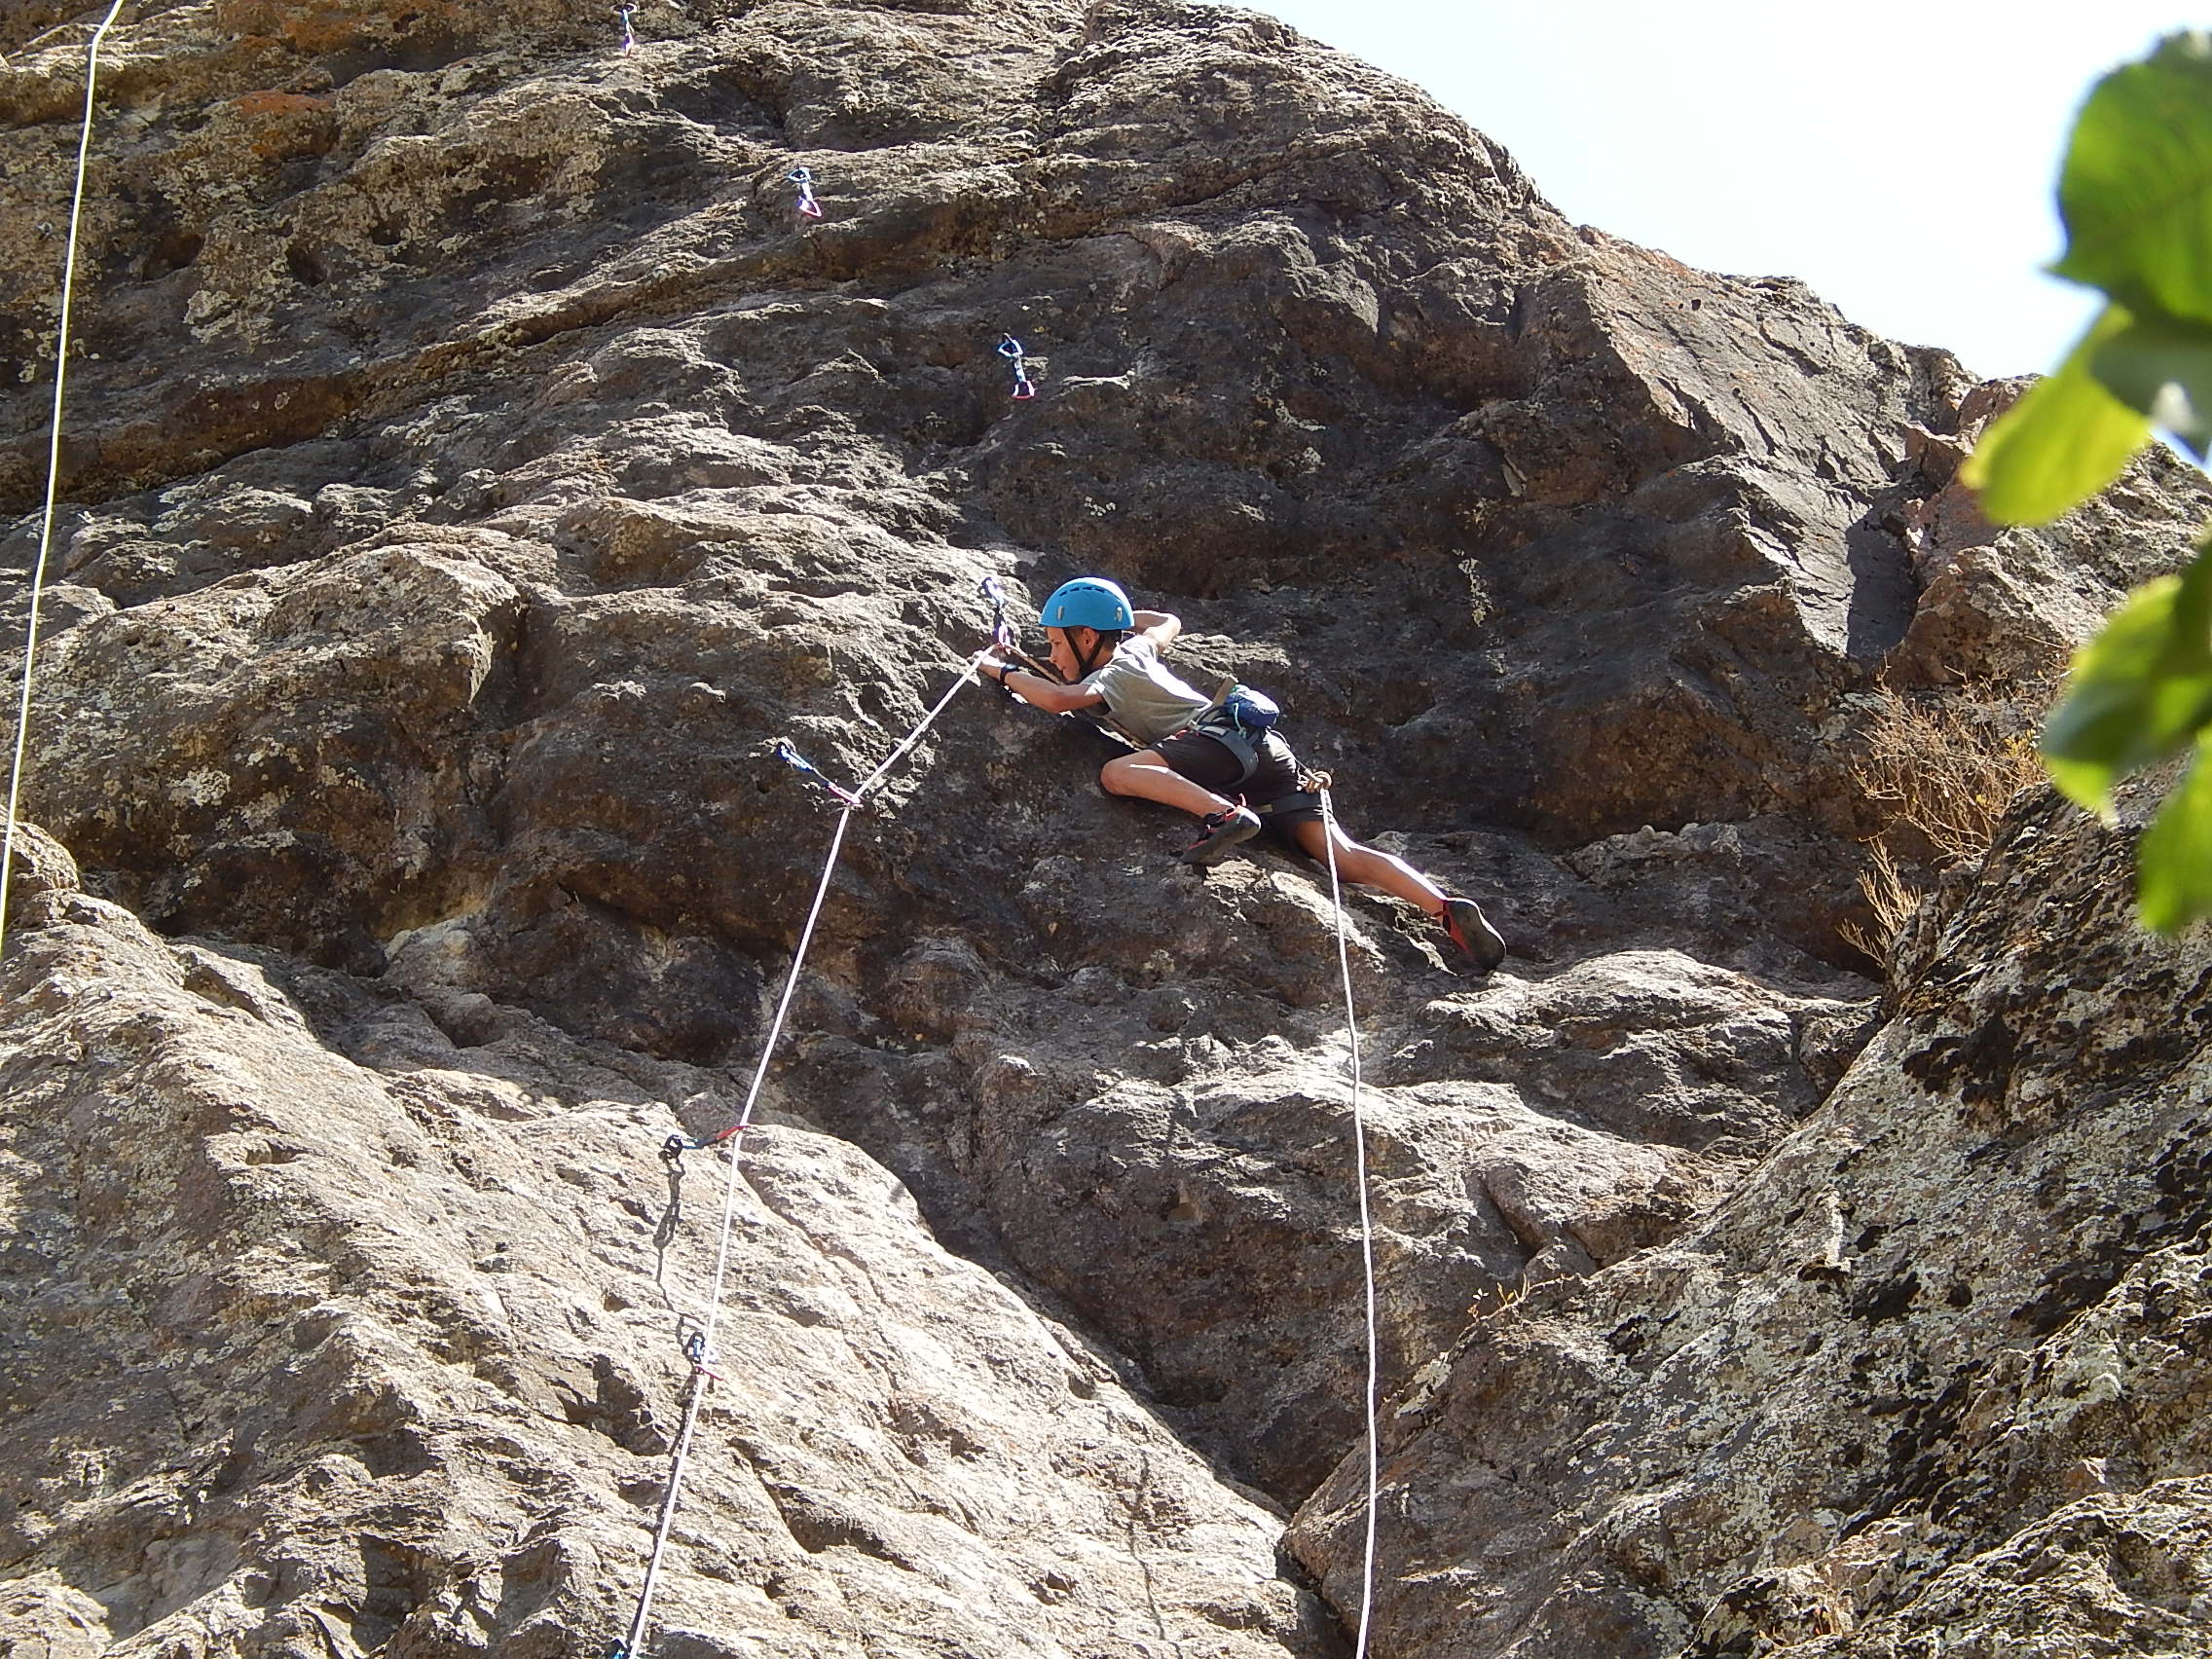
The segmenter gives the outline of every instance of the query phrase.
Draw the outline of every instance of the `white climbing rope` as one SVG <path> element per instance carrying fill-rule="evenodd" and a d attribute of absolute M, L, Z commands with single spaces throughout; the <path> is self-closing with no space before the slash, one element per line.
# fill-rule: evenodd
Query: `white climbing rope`
<path fill-rule="evenodd" d="M 1329 789 L 1317 791 L 1321 808 L 1348 1036 L 1356 1183 L 1365 1293 L 1366 1370 L 1364 1394 L 1367 1465 L 1360 1606 L 1354 1659 L 1367 1659 L 1374 1597 L 1380 1474 L 1378 1299 L 1365 1141 L 1361 1050 L 1349 964 L 1346 915 L 1344 907 L 1336 854 L 1337 829 Z"/>
<path fill-rule="evenodd" d="M 126 1 L 115 0 L 88 46 L 85 104 L 64 258 L 58 321 L 49 466 L 40 541 L 32 574 L 19 698 L 4 823 L 0 823 L 0 950 L 5 948 L 9 884 L 12 870 L 20 789 L 26 755 L 38 623 L 56 508 L 62 434 L 62 421 L 77 253 L 92 131 L 99 48 Z"/>
<path fill-rule="evenodd" d="M 962 687 L 974 679 L 977 666 L 991 653 L 986 649 L 969 660 L 962 674 L 909 733 L 864 782 L 856 788 L 855 793 L 863 797 L 911 750 Z"/>
<path fill-rule="evenodd" d="M 714 1380 L 715 1344 L 734 1227 L 742 1139 L 751 1123 L 785 1024 L 816 928 L 823 910 L 848 829 L 866 796 L 912 749 L 963 686 L 975 679 L 977 665 L 989 654 L 986 650 L 970 659 L 948 689 L 842 805 L 813 899 L 788 970 L 776 1011 L 737 1120 L 706 1145 L 728 1143 L 729 1153 L 716 1261 L 701 1329 L 690 1344 L 693 1373 L 639 1599 L 626 1639 L 615 1646 L 617 1659 L 641 1659 L 650 1607 L 677 1510 L 682 1480 L 706 1384 Z"/>

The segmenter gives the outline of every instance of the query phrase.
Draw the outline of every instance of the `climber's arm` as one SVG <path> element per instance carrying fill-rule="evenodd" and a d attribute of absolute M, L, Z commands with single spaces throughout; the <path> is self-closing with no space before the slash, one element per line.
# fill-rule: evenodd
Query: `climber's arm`
<path fill-rule="evenodd" d="M 1105 699 L 1095 690 L 1080 685 L 1063 685 L 1016 667 L 1004 672 L 1003 682 L 1019 700 L 1050 713 L 1060 714 L 1100 705 Z M 1006 665 L 986 661 L 982 670 L 991 680 L 1000 680 Z"/>
<path fill-rule="evenodd" d="M 1177 638 L 1182 630 L 1180 618 L 1170 613 L 1135 609 L 1133 619 L 1137 631 L 1152 642 L 1157 648 L 1162 651 Z"/>

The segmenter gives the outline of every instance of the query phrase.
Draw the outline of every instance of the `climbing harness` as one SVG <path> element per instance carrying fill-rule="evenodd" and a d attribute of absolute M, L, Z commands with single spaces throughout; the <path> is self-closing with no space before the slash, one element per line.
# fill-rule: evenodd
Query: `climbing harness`
<path fill-rule="evenodd" d="M 789 740 L 779 738 L 769 752 L 803 775 L 830 798 L 848 810 L 872 813 L 873 808 L 858 795 L 840 787 L 803 757 Z"/>
<path fill-rule="evenodd" d="M 848 792 L 836 786 L 802 760 L 787 741 L 780 740 L 775 753 L 818 779 L 840 802 L 838 819 L 811 904 L 788 969 L 779 1001 L 740 1112 L 727 1127 L 701 1140 L 673 1134 L 663 1144 L 659 1155 L 670 1166 L 673 1191 L 682 1153 L 728 1144 L 727 1166 L 716 1260 L 702 1322 L 682 1343 L 683 1353 L 692 1370 L 653 1539 L 638 1600 L 626 1637 L 610 1645 L 608 1659 L 643 1659 L 643 1642 L 670 1532 L 677 1511 L 683 1473 L 706 1388 L 718 1379 L 712 1364 L 734 1227 L 743 1135 L 751 1124 L 765 1079 L 785 1027 L 800 975 L 827 899 L 847 831 L 856 814 L 869 810 L 867 796 L 915 746 L 989 653 L 980 652 L 970 658 L 947 690 L 866 778 Z"/>
<path fill-rule="evenodd" d="M 1367 1461 L 1360 1608 L 1354 1659 L 1367 1659 L 1375 1579 L 1380 1459 L 1378 1419 L 1380 1387 L 1379 1373 L 1378 1307 L 1372 1216 L 1370 1211 L 1362 1089 L 1361 1049 L 1348 958 L 1347 928 L 1336 854 L 1337 830 L 1328 779 L 1325 774 L 1314 778 L 1322 818 L 1348 1036 L 1355 1170 L 1365 1294 L 1366 1371 L 1364 1395 Z"/>
<path fill-rule="evenodd" d="M 1311 771 L 1301 765 L 1297 781 L 1300 787 L 1297 792 L 1283 794 L 1271 801 L 1254 805 L 1252 809 L 1265 818 L 1281 811 L 1312 811 L 1322 808 L 1322 793 L 1334 786 L 1332 773 Z"/>
<path fill-rule="evenodd" d="M 1280 720 L 1280 706 L 1265 693 L 1234 681 L 1222 682 L 1207 709 L 1191 720 L 1185 729 L 1212 738 L 1228 749 L 1237 761 L 1241 770 L 1230 789 L 1243 785 L 1257 769 L 1266 734 Z"/>
<path fill-rule="evenodd" d="M 999 353 L 1010 360 L 1014 377 L 1011 395 L 1014 400 L 1026 400 L 1035 397 L 1035 388 L 1026 372 L 1025 351 L 1019 341 L 1010 334 L 1003 337 L 997 349 Z"/>
<path fill-rule="evenodd" d="M 638 45 L 633 24 L 636 7 L 626 4 L 616 8 L 622 30 L 621 54 L 626 56 L 635 55 Z"/>
<path fill-rule="evenodd" d="M 8 898 L 20 791 L 26 754 L 39 617 L 52 545 L 57 498 L 62 434 L 62 420 L 78 245 L 92 132 L 99 49 L 123 8 L 124 0 L 115 0 L 90 40 L 87 56 L 85 103 L 61 284 L 48 477 L 40 540 L 32 574 L 22 664 L 22 679 L 4 825 L 0 827 L 0 949 L 5 945 Z"/>
<path fill-rule="evenodd" d="M 797 192 L 795 206 L 798 213 L 808 218 L 819 219 L 824 216 L 824 209 L 815 197 L 811 172 L 808 167 L 801 166 L 793 168 L 786 174 L 787 181 L 795 185 Z"/>

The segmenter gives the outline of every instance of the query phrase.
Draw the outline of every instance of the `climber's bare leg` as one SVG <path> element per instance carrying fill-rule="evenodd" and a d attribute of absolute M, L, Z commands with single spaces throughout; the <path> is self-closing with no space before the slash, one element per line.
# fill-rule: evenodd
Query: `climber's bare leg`
<path fill-rule="evenodd" d="M 1401 859 L 1352 841 L 1339 828 L 1334 830 L 1337 866 L 1343 881 L 1375 888 L 1413 903 L 1431 916 L 1442 916 L 1446 906 L 1446 894 L 1427 877 Z M 1291 832 L 1302 851 L 1316 863 L 1327 866 L 1329 826 L 1315 819 L 1292 825 Z"/>
<path fill-rule="evenodd" d="M 1235 803 L 1206 790 L 1174 771 L 1157 749 L 1122 755 L 1107 762 L 1100 773 L 1101 786 L 1111 793 L 1155 801 L 1200 817 L 1233 809 Z"/>

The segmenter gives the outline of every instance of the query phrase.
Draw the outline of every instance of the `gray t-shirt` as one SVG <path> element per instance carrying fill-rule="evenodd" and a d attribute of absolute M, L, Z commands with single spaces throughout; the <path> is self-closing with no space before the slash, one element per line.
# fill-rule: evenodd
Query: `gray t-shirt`
<path fill-rule="evenodd" d="M 1212 702 L 1165 667 L 1155 643 L 1140 634 L 1123 643 L 1108 662 L 1077 683 L 1101 693 L 1114 719 L 1144 744 L 1155 744 L 1184 728 Z"/>

